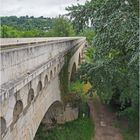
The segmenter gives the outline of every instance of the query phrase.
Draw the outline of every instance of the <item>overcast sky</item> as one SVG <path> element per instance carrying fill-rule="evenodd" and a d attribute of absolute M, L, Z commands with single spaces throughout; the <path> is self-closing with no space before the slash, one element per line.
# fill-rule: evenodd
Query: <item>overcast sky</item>
<path fill-rule="evenodd" d="M 65 8 L 65 7 L 69 6 L 73 4 L 78 4 L 76 3 L 84 4 L 86 0 L 0 0 L 0 16 L 13 16 L 11 15 L 20 16 L 24 16 L 26 15 L 38 17 L 40 16 L 51 17 L 55 17 L 61 14 L 62 14 L 66 13 Z"/>

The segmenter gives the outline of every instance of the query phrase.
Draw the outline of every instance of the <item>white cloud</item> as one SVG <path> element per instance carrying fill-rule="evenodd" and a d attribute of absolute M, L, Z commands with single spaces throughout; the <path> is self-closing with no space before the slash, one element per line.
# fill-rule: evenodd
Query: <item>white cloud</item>
<path fill-rule="evenodd" d="M 1 0 L 0 15 L 1 16 L 13 16 L 11 15 L 20 16 L 24 16 L 26 15 L 39 17 L 37 16 L 54 17 L 55 17 L 61 14 L 62 14 L 66 13 L 65 8 L 65 7 L 69 6 L 73 4 L 77 4 L 77 2 L 82 4 L 85 3 L 86 0 L 53 0 Z"/>

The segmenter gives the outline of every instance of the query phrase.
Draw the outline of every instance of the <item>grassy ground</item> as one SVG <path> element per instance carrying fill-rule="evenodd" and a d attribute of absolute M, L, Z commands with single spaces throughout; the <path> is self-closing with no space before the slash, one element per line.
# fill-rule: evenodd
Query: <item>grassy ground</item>
<path fill-rule="evenodd" d="M 137 129 L 132 127 L 133 126 L 129 126 L 128 123 L 128 122 L 121 120 L 119 120 L 117 124 L 114 125 L 114 127 L 116 127 L 120 128 L 121 132 L 122 132 L 123 138 L 125 140 L 139 140 L 139 132 L 137 131 L 139 131 L 137 127 Z"/>
<path fill-rule="evenodd" d="M 128 124 L 127 125 L 125 124 L 124 123 L 121 119 L 120 122 L 119 120 L 117 124 L 114 124 L 114 127 L 120 128 L 121 132 L 123 136 L 123 139 L 126 140 L 139 140 L 139 134 L 138 129 L 135 128 L 135 129 L 129 126 L 127 126 Z"/>
<path fill-rule="evenodd" d="M 121 131 L 123 138 L 123 140 L 139 140 L 139 135 L 138 128 L 133 127 L 135 126 L 130 126 L 127 120 L 121 119 L 123 118 L 118 118 L 117 122 L 114 124 L 114 127 L 119 128 Z M 95 92 L 93 95 L 94 106 L 95 105 L 98 111 L 98 105 L 96 105 L 97 99 L 97 95 Z M 110 105 L 106 105 L 109 111 L 115 113 L 116 113 L 117 110 L 115 109 Z"/>
<path fill-rule="evenodd" d="M 48 140 L 46 139 L 51 140 L 91 140 L 91 136 L 92 138 L 94 134 L 94 125 L 92 121 L 88 118 L 79 118 L 78 120 L 64 124 L 65 125 L 60 125 L 56 126 L 52 129 L 48 131 L 48 130 L 45 129 L 45 126 L 42 125 L 40 126 L 35 138 L 35 140 Z"/>
<path fill-rule="evenodd" d="M 128 121 L 123 119 L 124 118 L 119 118 L 117 122 L 117 125 L 115 122 L 114 127 L 116 127 L 120 129 L 123 136 L 123 139 L 126 140 L 139 140 L 139 134 L 138 130 L 139 132 L 138 128 L 133 127 L 135 126 L 130 126 Z M 110 111 L 114 113 L 116 113 L 116 109 L 115 111 L 114 108 L 109 105 L 107 106 Z"/>
<path fill-rule="evenodd" d="M 122 135 L 123 133 L 124 140 L 139 140 L 138 132 L 132 132 L 131 129 L 125 129 L 123 130 L 122 131 Z"/>

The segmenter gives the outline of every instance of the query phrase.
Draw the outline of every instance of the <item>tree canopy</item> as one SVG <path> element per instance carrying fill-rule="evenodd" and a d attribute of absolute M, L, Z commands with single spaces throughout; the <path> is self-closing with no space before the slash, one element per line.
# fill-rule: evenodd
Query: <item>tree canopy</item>
<path fill-rule="evenodd" d="M 87 56 L 90 60 L 81 66 L 80 73 L 82 80 L 89 81 L 93 86 L 93 90 L 96 90 L 98 94 L 105 103 L 110 103 L 113 99 L 113 101 L 120 105 L 121 114 L 125 114 L 130 121 L 138 122 L 138 118 L 139 84 L 138 73 L 139 69 L 138 65 L 139 45 L 139 41 L 138 37 L 139 33 L 138 24 L 139 20 L 138 19 L 138 0 L 114 0 L 116 1 L 108 0 L 92 0 L 86 2 L 85 5 L 81 5 L 73 6 L 67 8 L 70 17 L 74 25 L 78 32 L 84 29 L 89 27 L 93 29 L 95 33 L 92 37 L 93 42 L 91 46 L 92 46 L 87 52 Z"/>
<path fill-rule="evenodd" d="M 75 32 L 72 25 L 71 21 L 67 18 L 66 18 L 63 16 L 58 16 L 60 17 L 56 19 L 54 23 L 53 30 L 52 28 L 54 36 L 58 37 L 57 36 L 63 37 L 70 36 L 74 36 L 75 34 Z"/>
<path fill-rule="evenodd" d="M 38 17 L 30 16 L 32 17 L 26 16 L 17 17 L 15 16 L 11 16 L 9 17 L 1 17 L 1 25 L 5 25 L 10 26 L 19 30 L 42 30 L 40 31 L 48 30 L 52 28 L 55 20 L 55 18 L 50 18 L 48 17 L 46 18 L 42 16 L 43 17 Z"/>
<path fill-rule="evenodd" d="M 4 38 L 9 37 L 42 37 L 65 36 L 74 36 L 75 34 L 75 32 L 72 25 L 70 20 L 67 18 L 63 16 L 60 16 L 56 18 L 48 18 L 42 17 L 36 18 L 32 16 L 33 17 L 24 16 L 26 17 L 19 17 L 19 18 L 15 16 L 10 16 L 12 17 L 1 17 L 1 19 L 0 36 Z"/>

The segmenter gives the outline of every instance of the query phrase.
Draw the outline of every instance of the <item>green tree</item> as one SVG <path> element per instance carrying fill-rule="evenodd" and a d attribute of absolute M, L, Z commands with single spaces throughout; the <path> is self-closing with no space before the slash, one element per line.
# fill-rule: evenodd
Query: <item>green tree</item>
<path fill-rule="evenodd" d="M 112 100 L 120 105 L 121 114 L 125 114 L 130 121 L 134 124 L 138 124 L 138 106 L 139 96 L 138 91 L 139 93 L 138 66 L 139 43 L 138 34 L 139 36 L 138 29 L 138 0 L 114 0 L 116 1 L 108 0 L 92 0 L 88 2 L 83 6 L 79 5 L 70 7 L 68 8 L 70 17 L 74 23 L 78 23 L 78 30 L 82 30 L 87 25 L 87 21 L 91 21 L 91 27 L 93 27 L 95 34 L 93 37 L 93 41 L 92 48 L 87 53 L 90 60 L 81 67 L 80 72 L 86 80 L 90 81 L 94 88 L 100 96 L 103 102 L 110 103 Z M 76 11 L 84 15 L 82 16 L 79 21 Z M 85 12 L 83 14 L 83 8 Z M 88 13 L 89 9 L 91 11 Z"/>
<path fill-rule="evenodd" d="M 6 25 L 11 27 L 15 27 L 13 28 L 20 30 L 26 30 L 24 31 L 31 30 L 39 30 L 43 31 L 51 29 L 53 26 L 53 24 L 55 20 L 55 18 L 46 18 L 42 16 L 37 18 L 32 16 L 31 17 L 27 16 L 15 17 L 17 16 L 11 16 L 7 17 L 1 17 L 1 25 Z"/>
<path fill-rule="evenodd" d="M 15 37 L 20 37 L 21 36 L 21 32 L 17 30 L 12 27 L 6 26 L 8 25 L 3 25 L 3 27 L 2 25 L 0 29 L 1 35 L 1 37 L 3 38 L 7 38 L 10 37 L 8 38 Z"/>
<path fill-rule="evenodd" d="M 75 34 L 75 32 L 71 23 L 68 19 L 62 16 L 60 16 L 55 20 L 54 25 L 52 31 L 53 29 L 53 36 L 59 37 L 63 37 L 74 36 Z"/>
<path fill-rule="evenodd" d="M 93 36 L 94 38 L 95 33 L 94 29 L 90 27 L 91 28 L 82 29 L 84 30 L 80 32 L 79 35 L 81 36 L 85 36 L 87 41 L 89 45 L 92 45 L 93 41 Z"/>
<path fill-rule="evenodd" d="M 13 16 L 9 17 L 1 17 L 1 25 L 2 23 L 1 30 L 1 37 L 5 37 L 3 38 L 10 37 L 45 37 L 62 36 L 74 36 L 75 34 L 75 32 L 71 23 L 68 19 L 62 16 L 61 16 L 57 18 L 46 18 L 42 16 L 38 18 L 26 16 L 24 16 L 17 18 L 16 16 Z"/>
<path fill-rule="evenodd" d="M 76 31 L 78 33 L 82 31 L 86 28 L 89 27 L 89 26 L 92 21 L 93 24 L 93 14 L 95 9 L 93 3 L 92 5 L 93 1 L 85 1 L 87 2 L 83 5 L 79 4 L 66 7 L 66 9 L 68 12 L 67 16 L 69 16 L 74 26 L 74 28 Z"/>

